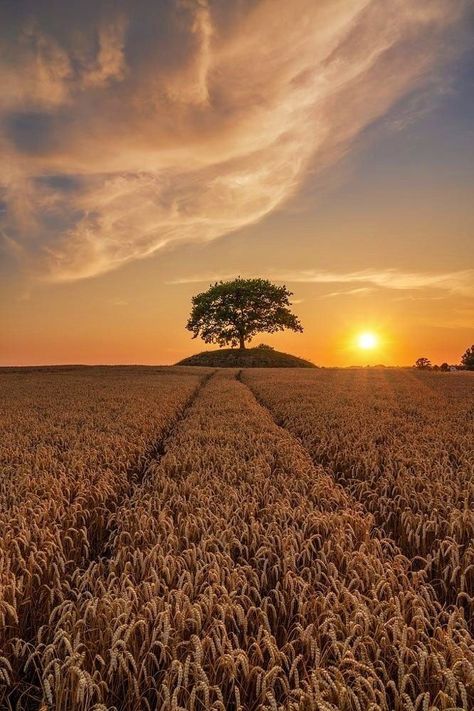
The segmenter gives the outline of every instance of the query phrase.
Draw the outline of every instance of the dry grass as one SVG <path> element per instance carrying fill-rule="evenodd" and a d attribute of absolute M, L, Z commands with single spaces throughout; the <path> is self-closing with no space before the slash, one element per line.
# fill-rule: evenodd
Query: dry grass
<path fill-rule="evenodd" d="M 1 491 L 7 534 L 0 545 L 4 622 L 0 668 L 5 683 L 0 708 L 77 710 L 206 709 L 222 710 L 411 711 L 472 709 L 474 702 L 474 643 L 460 607 L 443 607 L 435 589 L 400 550 L 395 538 L 380 536 L 362 498 L 342 488 L 291 434 L 279 427 L 232 372 L 222 371 L 205 380 L 205 373 L 170 369 L 162 372 L 93 377 L 38 375 L 25 380 L 13 375 L 3 419 L 8 431 L 1 455 L 7 471 Z M 313 406 L 301 401 L 308 387 L 300 373 L 254 374 L 251 385 L 276 409 L 294 407 L 296 392 L 312 428 Z M 359 418 L 360 437 L 366 424 Z"/>

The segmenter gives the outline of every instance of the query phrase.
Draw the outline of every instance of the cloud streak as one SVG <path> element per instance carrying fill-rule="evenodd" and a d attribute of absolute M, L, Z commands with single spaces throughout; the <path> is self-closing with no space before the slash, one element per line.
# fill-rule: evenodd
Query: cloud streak
<path fill-rule="evenodd" d="M 187 242 L 212 240 L 258 221 L 292 196 L 309 170 L 320 171 L 338 159 L 367 124 L 384 114 L 399 98 L 419 84 L 440 57 L 444 29 L 459 17 L 463 3 L 437 0 L 421 5 L 405 0 L 383 3 L 378 0 L 267 0 L 238 2 L 122 2 L 118 13 L 102 2 L 81 2 L 81 12 L 50 2 L 32 4 L 28 13 L 16 10 L 4 18 L 0 67 L 4 80 L 0 110 L 0 149 L 5 157 L 0 168 L 0 199 L 6 210 L 0 213 L 7 246 L 44 279 L 71 280 L 96 275 L 169 246 Z"/>
<path fill-rule="evenodd" d="M 288 271 L 272 270 L 268 276 L 274 280 L 292 283 L 322 284 L 337 284 L 362 285 L 351 289 L 341 290 L 325 294 L 325 297 L 330 297 L 368 293 L 376 288 L 398 291 L 416 291 L 429 289 L 469 296 L 474 295 L 474 270 L 462 270 L 440 273 L 412 272 L 406 272 L 395 269 L 368 269 L 356 271 L 344 272 L 308 269 Z M 196 275 L 174 279 L 167 283 L 177 285 L 199 283 L 210 283 L 220 280 L 235 278 L 236 274 L 220 275 L 216 274 Z"/>
<path fill-rule="evenodd" d="M 368 269 L 364 270 L 341 273 L 329 271 L 306 270 L 294 272 L 288 272 L 280 276 L 284 280 L 295 282 L 325 284 L 364 284 L 387 289 L 405 291 L 425 289 L 437 289 L 454 293 L 469 295 L 474 294 L 474 270 L 464 270 L 441 273 L 405 272 L 395 269 L 375 270 Z M 362 287 L 351 292 L 360 291 L 366 287 Z"/>

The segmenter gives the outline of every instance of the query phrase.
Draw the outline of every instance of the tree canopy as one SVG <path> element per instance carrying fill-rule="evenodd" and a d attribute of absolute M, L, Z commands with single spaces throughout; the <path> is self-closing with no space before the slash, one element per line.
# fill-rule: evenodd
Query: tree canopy
<path fill-rule="evenodd" d="M 461 363 L 465 369 L 470 370 L 474 370 L 474 345 L 467 348 L 465 352 L 461 358 Z"/>
<path fill-rule="evenodd" d="M 416 360 L 415 365 L 416 368 L 426 370 L 431 368 L 431 362 L 428 358 L 424 357 L 421 357 Z"/>
<path fill-rule="evenodd" d="M 272 333 L 286 329 L 302 332 L 303 329 L 298 319 L 290 310 L 290 298 L 293 294 L 284 285 L 278 286 L 265 279 L 243 279 L 239 277 L 233 280 L 216 282 L 206 291 L 198 294 L 192 298 L 192 310 L 186 328 L 192 332 L 194 338 L 199 336 L 207 343 L 215 343 L 221 346 L 228 345 L 245 347 L 245 342 L 251 340 L 257 333 L 264 332 Z"/>

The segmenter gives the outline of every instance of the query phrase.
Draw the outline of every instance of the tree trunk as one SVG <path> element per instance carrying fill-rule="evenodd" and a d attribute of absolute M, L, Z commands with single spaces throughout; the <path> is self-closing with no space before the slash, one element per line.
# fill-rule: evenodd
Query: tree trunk
<path fill-rule="evenodd" d="M 242 334 L 239 336 L 240 342 L 240 349 L 245 349 L 245 340 L 243 335 Z"/>

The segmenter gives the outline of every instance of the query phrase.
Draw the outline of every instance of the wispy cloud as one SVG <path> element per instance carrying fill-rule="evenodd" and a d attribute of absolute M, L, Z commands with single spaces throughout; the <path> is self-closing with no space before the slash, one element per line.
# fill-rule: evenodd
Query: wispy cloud
<path fill-rule="evenodd" d="M 357 295 L 362 295 L 372 293 L 374 289 L 370 287 L 360 287 L 352 289 L 331 292 L 323 295 L 323 298 L 331 298 L 340 296 Z"/>
<path fill-rule="evenodd" d="M 109 301 L 109 302 L 112 306 L 121 307 L 128 306 L 129 304 L 130 303 L 126 300 L 121 298 L 114 298 Z"/>
<path fill-rule="evenodd" d="M 407 272 L 394 269 L 369 269 L 344 272 L 308 269 L 287 271 L 275 270 L 270 270 L 267 276 L 274 280 L 292 283 L 327 284 L 363 284 L 350 289 L 339 290 L 324 294 L 324 298 L 346 295 L 352 295 L 368 293 L 376 288 L 400 291 L 415 292 L 429 289 L 469 296 L 474 294 L 474 270 L 463 270 L 438 273 L 418 272 Z M 210 283 L 220 280 L 234 278 L 237 274 L 195 274 L 185 277 L 179 277 L 167 283 L 176 284 Z M 399 298 L 417 298 L 412 295 L 411 297 L 404 296 Z M 253 276 L 250 274 L 241 274 L 241 276 Z M 432 298 L 441 298 L 437 296 Z"/>
<path fill-rule="evenodd" d="M 194 284 L 207 283 L 211 284 L 220 281 L 224 281 L 236 278 L 240 276 L 247 278 L 254 275 L 239 274 L 235 273 L 222 273 L 214 272 L 216 273 L 194 274 L 189 276 L 179 277 L 164 282 L 169 285 L 181 285 Z"/>
<path fill-rule="evenodd" d="M 437 289 L 450 292 L 469 295 L 474 293 L 474 270 L 464 270 L 439 273 L 417 272 L 406 272 L 395 269 L 387 269 L 377 270 L 368 269 L 358 271 L 340 272 L 311 270 L 291 271 L 278 275 L 281 279 L 293 282 L 314 283 L 323 284 L 332 283 L 369 284 L 379 288 L 407 291 L 425 289 Z"/>
<path fill-rule="evenodd" d="M 238 3 L 142 2 L 123 1 L 118 12 L 100 0 L 85 13 L 80 8 L 48 1 L 32 5 L 27 17 L 16 11 L 9 16 L 10 3 L 2 4 L 1 37 L 5 60 L 0 60 L 2 91 L 0 111 L 0 192 L 7 209 L 1 216 L 9 248 L 44 277 L 65 281 L 98 274 L 153 253 L 166 245 L 215 239 L 263 218 L 292 195 L 309 170 L 321 170 L 338 159 L 367 124 L 381 116 L 405 93 L 414 89 L 440 58 L 444 29 L 458 17 L 463 1 L 416 3 L 406 0 L 383 3 L 378 0 L 263 0 Z"/>

